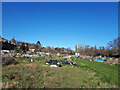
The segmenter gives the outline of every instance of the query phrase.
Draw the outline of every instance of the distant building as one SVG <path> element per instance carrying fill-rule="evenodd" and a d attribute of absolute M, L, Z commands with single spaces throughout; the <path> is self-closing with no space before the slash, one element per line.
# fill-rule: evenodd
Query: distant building
<path fill-rule="evenodd" d="M 9 53 L 11 51 L 7 50 L 1 50 L 1 53 Z"/>
<path fill-rule="evenodd" d="M 45 53 L 46 55 L 50 55 L 50 53 Z"/>
<path fill-rule="evenodd" d="M 60 56 L 60 53 L 57 53 L 57 56 Z"/>
<path fill-rule="evenodd" d="M 20 48 L 23 42 L 19 41 L 18 41 L 16 45 L 17 48 Z"/>
<path fill-rule="evenodd" d="M 29 51 L 34 52 L 35 50 L 34 46 L 29 46 Z"/>
<path fill-rule="evenodd" d="M 21 49 L 26 51 L 35 52 L 35 51 L 36 47 L 35 49 L 36 45 L 37 44 L 32 44 L 24 42 L 18 41 L 17 42 L 14 38 L 10 41 L 1 37 L 0 38 L 2 49 L 3 50 L 14 50 L 16 48 L 17 49 Z"/>
<path fill-rule="evenodd" d="M 34 52 L 36 50 L 34 49 L 29 48 L 29 51 Z"/>
<path fill-rule="evenodd" d="M 14 43 L 10 43 L 12 42 L 8 40 L 1 37 L 0 36 L 0 41 L 2 46 L 2 50 L 14 50 L 15 44 Z"/>
<path fill-rule="evenodd" d="M 75 53 L 75 56 L 80 56 L 80 53 Z"/>

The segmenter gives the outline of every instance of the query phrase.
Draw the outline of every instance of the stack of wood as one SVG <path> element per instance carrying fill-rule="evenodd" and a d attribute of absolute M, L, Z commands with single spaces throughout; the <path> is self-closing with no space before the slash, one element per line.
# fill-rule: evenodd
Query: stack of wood
<path fill-rule="evenodd" d="M 72 62 L 72 59 L 68 58 L 67 60 L 68 62 Z"/>

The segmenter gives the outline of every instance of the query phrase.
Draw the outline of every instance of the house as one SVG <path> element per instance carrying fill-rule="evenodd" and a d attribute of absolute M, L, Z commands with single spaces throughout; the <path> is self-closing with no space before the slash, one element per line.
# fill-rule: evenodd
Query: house
<path fill-rule="evenodd" d="M 34 52 L 35 52 L 35 46 L 32 44 L 28 46 L 29 50 L 29 51 Z"/>
<path fill-rule="evenodd" d="M 19 49 L 22 44 L 21 40 L 20 42 L 19 40 L 16 45 L 17 49 L 18 47 Z"/>
<path fill-rule="evenodd" d="M 14 50 L 15 44 L 14 43 L 10 43 L 12 42 L 8 40 L 1 37 L 0 38 L 1 43 L 2 47 L 2 50 Z"/>
<path fill-rule="evenodd" d="M 1 37 L 0 36 L 0 41 L 6 42 L 7 41 L 8 43 L 8 40 Z"/>
<path fill-rule="evenodd" d="M 29 51 L 34 52 L 36 50 L 33 48 L 29 48 Z"/>

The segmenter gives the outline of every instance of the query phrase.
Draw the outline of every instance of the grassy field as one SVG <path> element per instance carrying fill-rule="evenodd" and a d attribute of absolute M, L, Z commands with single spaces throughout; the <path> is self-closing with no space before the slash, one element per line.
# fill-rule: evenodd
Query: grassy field
<path fill-rule="evenodd" d="M 32 63 L 31 63 L 27 60 L 30 60 L 25 58 L 21 59 L 19 58 L 16 60 L 20 62 L 20 63 L 16 65 L 3 66 L 2 70 L 3 78 L 2 76 L 3 84 L 3 88 L 117 88 L 118 86 L 118 72 L 117 65 L 113 65 L 104 63 L 91 62 L 87 60 L 81 59 L 79 60 L 81 61 L 76 61 L 77 65 L 76 66 L 66 65 L 62 66 L 64 67 L 59 67 L 53 68 L 55 67 L 50 67 L 47 65 L 45 65 L 45 61 L 46 61 L 44 57 L 43 57 L 36 58 L 36 61 Z"/>

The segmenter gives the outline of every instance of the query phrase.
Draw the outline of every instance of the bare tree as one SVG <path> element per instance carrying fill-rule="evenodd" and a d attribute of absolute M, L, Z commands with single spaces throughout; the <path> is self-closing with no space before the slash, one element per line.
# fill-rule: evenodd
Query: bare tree
<path fill-rule="evenodd" d="M 75 52 L 78 52 L 77 48 L 77 44 L 75 47 Z"/>
<path fill-rule="evenodd" d="M 37 41 L 37 45 L 41 46 L 41 45 L 40 41 Z"/>
<path fill-rule="evenodd" d="M 16 43 L 15 37 L 14 36 L 11 40 L 11 42 Z"/>

